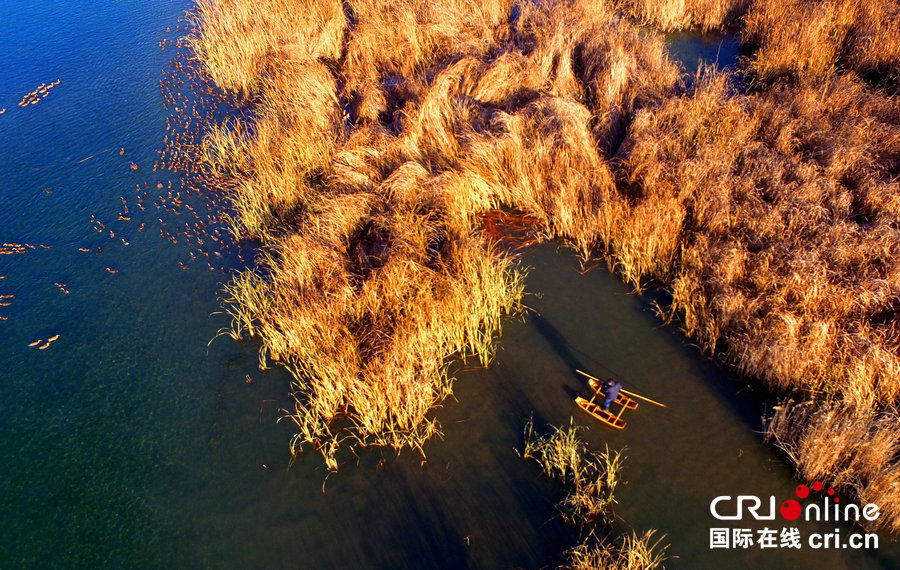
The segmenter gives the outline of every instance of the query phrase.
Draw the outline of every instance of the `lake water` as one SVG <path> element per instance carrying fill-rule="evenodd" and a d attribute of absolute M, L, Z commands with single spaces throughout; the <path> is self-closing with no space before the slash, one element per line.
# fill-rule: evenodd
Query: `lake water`
<path fill-rule="evenodd" d="M 0 242 L 34 245 L 22 254 L 0 256 L 0 295 L 14 295 L 0 311 L 0 434 L 0 567 L 463 568 L 540 567 L 560 563 L 562 552 L 578 542 L 578 533 L 555 516 L 562 490 L 517 456 L 525 422 L 533 414 L 537 425 L 563 425 L 574 416 L 593 448 L 625 448 L 624 485 L 618 493 L 619 530 L 656 528 L 668 535 L 672 567 L 794 567 L 863 568 L 896 567 L 900 558 L 885 535 L 879 552 L 755 550 L 744 552 L 709 550 L 710 500 L 720 494 L 792 495 L 792 469 L 758 435 L 766 404 L 741 383 L 701 357 L 674 329 L 660 327 L 648 304 L 601 268 L 581 276 L 572 254 L 548 244 L 527 252 L 522 261 L 532 267 L 527 304 L 536 311 L 506 323 L 499 355 L 490 370 L 459 373 L 455 397 L 436 411 L 446 436 L 427 445 L 428 461 L 413 453 L 364 450 L 357 459 L 345 456 L 341 472 L 329 477 L 315 453 L 304 454 L 289 468 L 290 425 L 276 422 L 289 402 L 287 374 L 257 369 L 257 345 L 212 337 L 229 323 L 217 300 L 226 272 L 242 262 L 226 252 L 210 272 L 204 260 L 193 262 L 184 239 L 173 245 L 158 234 L 172 231 L 178 219 L 145 201 L 146 211 L 138 210 L 136 189 L 179 181 L 152 168 L 167 131 L 159 82 L 174 53 L 158 46 L 190 5 L 183 2 L 0 2 L 0 63 L 5 72 L 0 94 L 0 170 Z M 572 401 L 585 387 L 572 369 L 621 377 L 628 387 L 668 403 L 666 410 L 644 405 L 630 415 L 628 429 L 614 433 L 583 414 Z M 42 103 L 24 108 L 16 105 L 25 93 L 59 79 Z M 28 344 L 60 335 L 45 351 Z M 132 211 L 121 220 L 123 196 Z M 107 227 L 100 233 L 92 215 Z"/>

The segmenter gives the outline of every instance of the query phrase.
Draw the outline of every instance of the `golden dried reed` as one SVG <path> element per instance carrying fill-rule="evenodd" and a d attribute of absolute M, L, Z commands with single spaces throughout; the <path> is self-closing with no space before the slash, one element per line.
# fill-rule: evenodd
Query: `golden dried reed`
<path fill-rule="evenodd" d="M 716 30 L 727 30 L 735 28 L 753 0 L 667 0 L 663 1 L 645 0 L 617 0 L 616 5 L 626 13 L 640 22 L 668 31 L 690 29 L 698 29 L 703 31 Z"/>
<path fill-rule="evenodd" d="M 850 75 L 778 87 L 751 96 L 733 93 L 727 76 L 713 72 L 701 78 L 692 94 L 674 99 L 637 117 L 623 147 L 619 189 L 627 203 L 609 246 L 624 276 L 636 285 L 648 277 L 671 288 L 672 303 L 664 312 L 668 319 L 679 318 L 683 328 L 708 353 L 718 352 L 739 370 L 779 392 L 801 391 L 818 399 L 823 405 L 788 421 L 776 421 L 770 429 L 785 446 L 805 477 L 831 480 L 860 497 L 877 496 L 886 505 L 882 525 L 900 529 L 900 495 L 890 483 L 898 468 L 895 454 L 881 451 L 896 445 L 896 404 L 900 391 L 900 329 L 897 310 L 900 297 L 900 205 L 896 157 L 900 155 L 900 109 L 895 98 L 887 97 Z"/>
<path fill-rule="evenodd" d="M 217 84 L 238 97 L 243 113 L 211 129 L 202 146 L 206 176 L 232 192 L 234 233 L 262 240 L 262 267 L 239 275 L 227 288 L 235 336 L 258 335 L 263 341 L 261 359 L 283 362 L 296 374 L 293 450 L 311 443 L 323 452 L 331 469 L 342 440 L 418 449 L 439 427 L 426 413 L 451 392 L 445 364 L 454 353 L 489 361 L 501 315 L 516 309 L 522 292 L 522 273 L 480 232 L 481 213 L 494 208 L 514 209 L 531 217 L 545 237 L 564 237 L 585 256 L 597 248 L 638 289 L 648 279 L 671 290 L 673 303 L 663 311 L 710 353 L 721 351 L 729 362 L 774 390 L 815 395 L 825 407 L 772 428 L 803 470 L 891 504 L 897 467 L 892 454 L 869 452 L 846 464 L 809 446 L 817 430 L 844 434 L 843 449 L 865 442 L 887 450 L 895 440 L 888 423 L 900 392 L 900 259 L 898 170 L 900 113 L 896 99 L 868 87 L 854 74 L 832 74 L 848 68 L 896 85 L 899 44 L 895 4 L 755 1 L 749 8 L 743 39 L 761 46 L 750 65 L 761 85 L 786 74 L 797 81 L 751 94 L 736 94 L 726 74 L 706 71 L 690 93 L 679 94 L 680 80 L 659 39 L 637 29 L 614 10 L 667 29 L 732 27 L 747 2 L 626 2 L 475 0 L 307 2 L 200 0 L 189 45 Z M 900 508 L 887 507 L 886 525 L 900 520 Z M 594 512 L 576 497 L 572 512 Z M 828 415 L 835 401 L 851 411 Z"/>
<path fill-rule="evenodd" d="M 572 419 L 568 428 L 551 426 L 550 434 L 540 436 L 534 432 L 533 419 L 525 425 L 523 459 L 535 460 L 541 467 L 545 475 L 558 481 L 568 489 L 568 496 L 558 504 L 563 520 L 571 524 L 578 524 L 583 530 L 590 529 L 584 541 L 567 553 L 567 565 L 560 567 L 584 570 L 615 568 L 624 570 L 658 568 L 665 559 L 666 546 L 657 549 L 662 538 L 650 544 L 655 531 L 651 530 L 640 537 L 635 533 L 622 535 L 613 544 L 605 539 L 598 539 L 595 533 L 599 528 L 595 524 L 612 522 L 615 518 L 613 511 L 615 489 L 620 481 L 623 458 L 622 453 L 608 450 L 600 453 L 591 451 L 578 436 L 578 428 Z"/>
<path fill-rule="evenodd" d="M 590 451 L 577 434 L 578 428 L 572 419 L 568 428 L 552 427 L 551 433 L 543 436 L 534 433 L 532 420 L 526 424 L 524 438 L 525 444 L 522 457 L 536 461 L 547 476 L 557 480 L 569 489 L 568 495 L 558 506 L 564 520 L 584 526 L 600 521 L 610 522 L 613 518 L 614 492 L 620 478 L 620 472 L 623 459 L 622 453 L 608 450 L 600 453 Z"/>
<path fill-rule="evenodd" d="M 320 59 L 336 59 L 340 57 L 347 23 L 341 2 L 334 0 L 306 0 L 299 2 L 286 2 L 282 0 L 198 0 L 193 13 L 192 30 L 187 43 L 218 86 L 243 96 L 254 95 L 273 67 L 274 60 L 298 64 L 315 62 Z"/>
<path fill-rule="evenodd" d="M 742 371 L 780 390 L 802 389 L 850 398 L 861 405 L 892 403 L 900 393 L 900 363 L 895 307 L 900 286 L 897 258 L 900 241 L 895 223 L 900 210 L 893 157 L 900 149 L 900 111 L 895 100 L 880 95 L 850 77 L 838 77 L 821 84 L 778 88 L 757 96 L 734 96 L 724 75 L 714 73 L 702 80 L 692 96 L 674 99 L 656 111 L 639 116 L 632 128 L 623 172 L 631 192 L 628 212 L 612 243 L 624 275 L 636 284 L 642 276 L 672 283 L 673 307 L 686 329 L 711 353 L 723 338 L 728 356 Z"/>
<path fill-rule="evenodd" d="M 322 451 L 331 469 L 342 440 L 418 449 L 439 427 L 426 413 L 451 392 L 445 364 L 452 355 L 475 356 L 488 363 L 500 316 L 516 309 L 522 292 L 522 272 L 480 233 L 481 214 L 499 206 L 531 215 L 545 235 L 566 237 L 585 255 L 612 222 L 601 215 L 603 202 L 614 193 L 614 179 L 605 155 L 618 145 L 637 109 L 667 97 L 680 79 L 658 39 L 649 38 L 599 3 L 575 0 L 536 4 L 510 1 L 434 0 L 323 2 L 300 6 L 205 0 L 196 11 L 191 47 L 219 86 L 239 97 L 244 112 L 212 129 L 202 145 L 206 176 L 231 192 L 233 232 L 259 239 L 264 249 L 260 268 L 238 275 L 226 290 L 235 336 L 256 335 L 264 341 L 260 359 L 284 362 L 295 374 L 294 451 L 309 443 Z"/>
<path fill-rule="evenodd" d="M 802 477 L 810 481 L 818 480 L 847 493 L 858 496 L 861 503 L 873 503 L 879 506 L 881 515 L 874 523 L 862 522 L 877 528 L 886 528 L 894 532 L 900 531 L 900 477 L 895 458 L 900 449 L 900 415 L 894 410 L 883 412 L 866 411 L 838 402 L 824 404 L 811 402 L 797 404 L 790 402 L 778 409 L 767 425 L 766 436 L 784 450 L 798 468 Z"/>
<path fill-rule="evenodd" d="M 766 82 L 787 75 L 825 78 L 839 68 L 851 69 L 897 88 L 900 80 L 900 4 L 894 1 L 880 2 L 868 0 L 834 1 L 790 0 L 786 1 L 754 0 L 747 15 L 743 37 L 744 41 L 758 45 L 759 49 L 750 66 L 757 77 Z"/>
<path fill-rule="evenodd" d="M 666 550 L 669 546 L 659 546 L 664 537 L 653 540 L 656 530 L 650 530 L 641 535 L 634 531 L 621 537 L 612 544 L 605 540 L 597 539 L 592 533 L 580 544 L 568 552 L 566 564 L 560 568 L 567 570 L 650 570 L 662 567 L 666 557 Z"/>

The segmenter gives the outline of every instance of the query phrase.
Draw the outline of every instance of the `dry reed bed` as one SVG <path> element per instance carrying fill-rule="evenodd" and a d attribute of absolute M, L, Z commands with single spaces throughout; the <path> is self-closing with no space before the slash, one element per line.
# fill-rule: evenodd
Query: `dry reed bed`
<path fill-rule="evenodd" d="M 767 81 L 787 75 L 803 77 L 827 77 L 837 69 L 851 69 L 879 83 L 883 83 L 895 90 L 900 86 L 900 3 L 895 0 L 878 1 L 874 0 L 828 1 L 798 0 L 754 0 L 746 18 L 742 39 L 760 47 L 750 67 L 760 79 Z"/>
<path fill-rule="evenodd" d="M 877 94 L 850 77 L 838 77 L 821 84 L 778 88 L 756 96 L 731 95 L 727 76 L 713 74 L 704 79 L 692 96 L 674 99 L 657 110 L 637 117 L 624 149 L 620 185 L 627 210 L 611 243 L 625 277 L 637 285 L 644 276 L 672 283 L 674 309 L 682 318 L 686 329 L 710 353 L 723 338 L 730 357 L 747 374 L 764 380 L 770 387 L 839 395 L 861 406 L 893 402 L 900 393 L 900 364 L 896 315 L 900 281 L 898 217 L 900 213 L 900 189 L 896 179 L 900 149 L 900 110 L 895 99 Z"/>
<path fill-rule="evenodd" d="M 729 30 L 737 27 L 753 0 L 616 0 L 616 5 L 624 12 L 639 22 L 667 31 L 694 29 L 705 31 L 716 30 Z"/>
<path fill-rule="evenodd" d="M 538 462 L 545 475 L 560 482 L 568 491 L 566 498 L 557 505 L 566 523 L 579 525 L 583 533 L 588 531 L 583 541 L 567 553 L 566 565 L 561 567 L 577 570 L 612 569 L 630 570 L 659 568 L 665 559 L 667 545 L 659 546 L 663 538 L 651 541 L 656 531 L 651 530 L 640 536 L 633 531 L 613 541 L 597 535 L 600 523 L 608 524 L 614 521 L 615 489 L 621 480 L 621 473 L 624 457 L 620 451 L 592 452 L 578 435 L 579 428 L 571 419 L 568 428 L 552 427 L 547 435 L 536 434 L 531 420 L 525 425 L 523 458 Z"/>
<path fill-rule="evenodd" d="M 635 20 L 664 31 L 687 30 L 739 32 L 742 43 L 755 47 L 755 52 L 749 59 L 749 70 L 757 82 L 767 85 L 783 77 L 806 78 L 826 78 L 838 70 L 853 70 L 875 84 L 886 87 L 896 93 L 900 83 L 900 3 L 896 0 L 827 0 L 616 0 L 615 5 Z"/>
<path fill-rule="evenodd" d="M 609 246 L 623 275 L 637 286 L 648 277 L 666 285 L 674 297 L 667 311 L 706 352 L 724 351 L 724 359 L 777 392 L 800 391 L 821 401 L 839 402 L 848 418 L 842 424 L 900 445 L 900 427 L 880 419 L 886 414 L 896 419 L 896 402 L 900 392 L 900 323 L 896 314 L 900 298 L 900 184 L 900 107 L 895 100 L 869 88 L 851 76 L 838 76 L 820 82 L 778 87 L 756 95 L 734 95 L 726 75 L 709 73 L 692 93 L 637 116 L 621 152 L 619 179 L 621 217 Z M 794 455 L 802 474 L 810 470 L 868 496 L 877 492 L 870 485 L 864 493 L 860 482 L 882 482 L 899 467 L 893 453 L 874 454 L 828 476 L 813 463 L 828 464 L 829 448 L 812 445 L 807 454 Z M 835 438 L 834 449 L 851 451 L 867 439 L 848 436 L 836 424 L 821 422 L 823 412 L 771 425 L 772 435 L 797 446 L 810 446 L 809 438 Z M 900 492 L 882 487 L 883 525 L 900 529 Z"/>
<path fill-rule="evenodd" d="M 552 427 L 548 435 L 539 435 L 534 432 L 533 422 L 529 421 L 525 428 L 523 458 L 536 461 L 541 467 L 545 475 L 558 481 L 569 489 L 569 494 L 558 506 L 564 520 L 571 524 L 588 525 L 598 522 L 610 522 L 615 519 L 612 508 L 615 503 L 614 494 L 621 477 L 620 473 L 623 460 L 622 453 L 608 450 L 600 453 L 591 451 L 577 433 L 578 428 L 572 419 L 568 428 Z"/>
<path fill-rule="evenodd" d="M 437 428 L 425 414 L 450 393 L 450 383 L 443 366 L 452 354 L 475 355 L 486 365 L 492 352 L 492 334 L 500 329 L 500 316 L 514 309 L 522 293 L 522 276 L 507 257 L 495 256 L 472 235 L 454 235 L 445 226 L 414 210 L 420 204 L 389 205 L 378 194 L 352 194 L 332 199 L 303 226 L 270 247 L 278 250 L 266 261 L 267 279 L 246 271 L 229 286 L 238 335 L 245 331 L 262 336 L 268 356 L 290 365 L 297 376 L 295 420 L 299 430 L 294 449 L 309 441 L 321 446 L 333 469 L 333 450 L 342 438 L 331 429 L 331 420 L 348 412 L 352 426 L 348 435 L 366 444 L 419 447 Z"/>
<path fill-rule="evenodd" d="M 802 82 L 747 96 L 734 95 L 724 75 L 708 74 L 689 95 L 673 97 L 679 78 L 659 40 L 638 31 L 605 5 L 574 0 L 544 3 L 439 1 L 315 3 L 292 9 L 273 2 L 261 26 L 251 26 L 257 9 L 236 0 L 205 0 L 199 6 L 193 49 L 218 83 L 249 102 L 252 117 L 225 122 L 204 143 L 208 175 L 233 191 L 235 230 L 263 241 L 263 271 L 243 273 L 229 288 L 235 335 L 256 334 L 263 340 L 262 357 L 282 361 L 297 373 L 294 450 L 309 442 L 323 451 L 331 468 L 341 440 L 417 448 L 439 428 L 425 414 L 451 390 L 444 362 L 455 353 L 473 354 L 487 362 L 501 315 L 516 308 L 521 292 L 521 273 L 482 238 L 479 215 L 495 207 L 513 208 L 535 219 L 544 235 L 568 238 L 585 256 L 597 245 L 636 287 L 648 277 L 672 290 L 670 313 L 708 351 L 725 350 L 727 360 L 775 390 L 802 392 L 844 406 L 862 432 L 897 441 L 881 414 L 892 414 L 900 388 L 897 316 L 900 143 L 897 101 L 868 88 L 851 75 Z M 880 486 L 896 468 L 893 456 L 872 454 L 832 479 L 867 496 L 883 497 L 887 526 L 898 525 L 900 494 Z M 795 442 L 775 424 L 772 433 L 792 447 L 822 434 L 792 426 Z M 837 430 L 809 414 L 804 425 Z M 221 46 L 241 44 L 237 55 Z M 814 461 L 800 458 L 801 472 Z"/>
<path fill-rule="evenodd" d="M 789 402 L 778 409 L 767 427 L 767 438 L 781 447 L 798 467 L 802 477 L 809 481 L 827 481 L 833 486 L 856 495 L 862 503 L 874 503 L 880 507 L 880 518 L 877 524 L 897 532 L 900 518 L 900 467 L 896 459 L 900 444 L 900 414 L 895 410 L 873 413 L 849 407 L 838 402 L 822 403 L 808 402 L 800 404 Z"/>
<path fill-rule="evenodd" d="M 619 5 L 637 20 L 664 29 L 739 29 L 744 43 L 756 46 L 748 68 L 758 87 L 770 86 L 770 91 L 751 98 L 732 98 L 724 84 L 703 86 L 690 102 L 656 115 L 650 143 L 639 120 L 632 135 L 639 152 L 655 153 L 657 157 L 630 158 L 629 182 L 649 174 L 658 190 L 665 171 L 676 166 L 683 174 L 663 197 L 627 199 L 629 221 L 612 244 L 624 274 L 634 282 L 649 274 L 671 286 L 675 297 L 672 312 L 709 352 L 719 345 L 738 368 L 780 390 L 803 389 L 820 403 L 781 407 L 767 427 L 767 436 L 788 452 L 804 478 L 826 480 L 861 499 L 882 505 L 880 526 L 900 530 L 900 495 L 897 456 L 900 440 L 896 406 L 900 369 L 897 311 L 898 299 L 898 124 L 898 101 L 868 90 L 850 75 L 833 77 L 842 70 L 854 70 L 874 85 L 896 93 L 900 79 L 900 2 L 815 2 L 807 0 L 699 3 L 679 0 L 659 3 L 625 0 Z M 776 84 L 783 77 L 796 81 L 794 88 Z M 640 196 L 648 187 L 639 183 L 630 191 Z M 699 200 L 704 184 L 716 189 Z M 680 142 L 659 134 L 680 133 Z"/>
<path fill-rule="evenodd" d="M 665 546 L 659 547 L 662 538 L 654 539 L 655 531 L 651 530 L 639 535 L 635 530 L 625 535 L 613 542 L 596 538 L 592 533 L 583 542 L 567 553 L 566 565 L 559 567 L 568 570 L 651 570 L 662 567 L 665 560 Z"/>
<path fill-rule="evenodd" d="M 481 233 L 482 213 L 497 207 L 515 209 L 536 220 L 541 234 L 570 238 L 584 254 L 610 230 L 601 206 L 616 188 L 605 154 L 619 145 L 635 110 L 668 97 L 679 78 L 658 39 L 647 38 L 600 3 L 572 1 L 544 3 L 445 1 L 306 3 L 300 7 L 272 1 L 254 5 L 237 0 L 200 0 L 190 45 L 213 79 L 247 105 L 241 115 L 213 128 L 204 141 L 205 172 L 211 183 L 231 190 L 234 233 L 260 239 L 264 253 L 259 270 L 242 273 L 227 288 L 235 338 L 254 334 L 262 339 L 261 359 L 284 362 L 296 375 L 294 420 L 299 428 L 292 450 L 311 443 L 323 453 L 330 468 L 336 468 L 335 453 L 342 441 L 416 448 L 439 429 L 426 413 L 451 392 L 445 364 L 451 355 L 475 356 L 487 364 L 501 315 L 515 311 L 522 293 L 522 272 Z"/>

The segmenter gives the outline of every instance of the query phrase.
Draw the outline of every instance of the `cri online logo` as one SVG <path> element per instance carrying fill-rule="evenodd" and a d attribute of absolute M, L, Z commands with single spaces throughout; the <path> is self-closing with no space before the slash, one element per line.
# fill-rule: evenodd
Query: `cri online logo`
<path fill-rule="evenodd" d="M 779 511 L 782 518 L 789 521 L 795 521 L 803 515 L 805 521 L 859 521 L 861 517 L 869 521 L 874 521 L 880 516 L 879 507 L 870 503 L 861 508 L 857 505 L 849 503 L 841 506 L 839 497 L 835 496 L 835 490 L 830 488 L 823 495 L 822 504 L 808 503 L 804 509 L 796 499 L 789 499 L 782 502 Z M 710 503 L 710 512 L 717 520 L 741 520 L 745 510 L 757 520 L 774 520 L 776 516 L 776 497 L 769 496 L 768 512 L 760 513 L 763 502 L 759 497 L 752 495 L 738 495 L 732 503 L 732 496 L 718 496 Z M 819 481 L 815 481 L 810 487 L 801 484 L 795 488 L 796 497 L 803 500 L 810 496 L 810 491 L 821 492 L 825 486 Z M 728 505 L 733 505 L 730 510 L 736 514 L 723 514 L 719 511 L 728 511 Z"/>

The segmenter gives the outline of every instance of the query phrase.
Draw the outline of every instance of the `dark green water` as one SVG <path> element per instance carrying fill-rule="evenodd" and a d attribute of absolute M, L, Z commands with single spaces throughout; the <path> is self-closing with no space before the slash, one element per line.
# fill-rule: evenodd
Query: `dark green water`
<path fill-rule="evenodd" d="M 160 240 L 157 209 L 135 210 L 135 185 L 170 181 L 150 168 L 167 132 L 158 83 L 173 54 L 157 45 L 189 4 L 166 2 L 0 2 L 0 62 L 5 73 L 0 93 L 0 193 L 0 241 L 52 246 L 0 258 L 0 295 L 15 294 L 0 323 L 0 567 L 431 568 L 554 566 L 579 537 L 555 515 L 562 491 L 517 457 L 524 423 L 533 411 L 537 424 L 565 424 L 574 415 L 592 446 L 627 447 L 624 476 L 629 482 L 618 495 L 622 527 L 657 528 L 669 535 L 672 568 L 854 567 L 897 567 L 885 536 L 879 554 L 709 551 L 709 501 L 720 493 L 789 496 L 794 486 L 791 471 L 757 435 L 762 406 L 741 384 L 701 358 L 672 330 L 660 327 L 644 301 L 600 269 L 581 276 L 571 255 L 547 245 L 527 254 L 534 314 L 505 326 L 502 350 L 490 371 L 460 374 L 453 399 L 436 412 L 447 436 L 428 445 L 428 459 L 369 450 L 328 478 L 317 455 L 305 455 L 288 470 L 290 425 L 275 423 L 287 402 L 288 378 L 283 372 L 256 369 L 256 346 L 222 338 L 206 344 L 229 320 L 218 311 L 217 293 L 224 276 L 188 259 L 188 246 Z M 666 410 L 643 406 L 630 416 L 627 431 L 614 433 L 581 414 L 571 400 L 582 388 L 573 366 L 603 375 L 616 371 L 628 384 L 670 404 Z M 58 78 L 62 81 L 42 103 L 22 109 L 15 105 L 26 92 Z M 118 221 L 122 195 L 132 207 L 132 221 Z M 60 338 L 43 352 L 27 344 L 58 334 Z M 93 231 L 91 214 L 104 222 L 117 238 Z M 227 253 L 216 267 L 241 265 Z"/>

